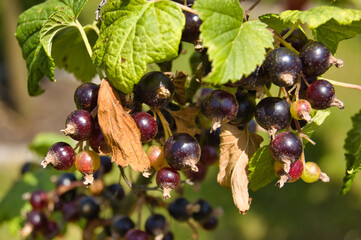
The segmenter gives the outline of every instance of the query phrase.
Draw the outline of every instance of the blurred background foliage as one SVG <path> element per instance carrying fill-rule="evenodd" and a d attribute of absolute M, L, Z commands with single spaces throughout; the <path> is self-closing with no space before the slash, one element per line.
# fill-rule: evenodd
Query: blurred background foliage
<path fill-rule="evenodd" d="M 214 206 L 223 207 L 224 215 L 220 219 L 218 228 L 210 233 L 199 229 L 200 238 L 209 240 L 222 239 L 232 240 L 243 239 L 251 240 L 272 239 L 337 239 L 352 240 L 361 239 L 361 177 L 357 176 L 349 193 L 342 197 L 338 196 L 345 170 L 343 143 L 347 132 L 351 127 L 350 117 L 360 110 L 361 93 L 353 90 L 336 87 L 337 97 L 343 101 L 346 107 L 343 111 L 333 108 L 331 115 L 312 137 L 318 143 L 314 146 L 310 145 L 306 147 L 306 160 L 317 162 L 323 171 L 331 177 L 330 183 L 320 183 L 308 184 L 300 181 L 286 185 L 280 190 L 273 183 L 255 192 L 249 193 L 253 199 L 250 211 L 244 216 L 240 215 L 233 203 L 231 192 L 227 189 L 220 187 L 216 180 L 217 166 L 211 167 L 206 180 L 199 191 L 194 192 L 190 186 L 186 190 L 185 195 L 189 200 L 206 199 Z M 0 198 L 4 197 L 20 179 L 20 168 L 25 161 L 31 160 L 39 163 L 41 159 L 30 153 L 26 146 L 38 132 L 45 131 L 56 132 L 63 127 L 65 116 L 75 108 L 72 102 L 72 94 L 79 83 L 71 76 L 61 71 L 56 71 L 57 83 L 44 83 L 46 91 L 42 96 L 34 98 L 27 97 L 26 82 L 26 68 L 14 35 L 18 15 L 24 10 L 42 1 L 36 0 L 2 0 L 0 4 L 1 17 L 0 22 L 0 154 Z M 340 69 L 332 68 L 323 77 L 350 83 L 361 84 L 361 36 L 341 42 L 336 55 L 344 61 L 344 67 Z M 294 0 L 286 1 L 264 0 L 251 14 L 251 19 L 268 12 L 278 12 L 296 7 L 306 9 L 323 4 L 334 4 L 341 7 L 361 9 L 361 0 L 321 1 L 312 1 Z M 191 239 L 191 232 L 188 226 L 170 219 L 172 229 L 177 239 Z M 84 25 L 93 21 L 94 13 L 99 1 L 90 0 L 80 16 L 80 20 Z M 174 69 L 190 71 L 189 61 L 192 45 L 183 45 L 187 52 L 175 61 Z M 10 234 L 12 222 L 3 222 L 0 227 L 0 239 L 19 239 L 19 236 Z M 81 239 L 81 234 L 79 228 L 71 225 L 64 239 Z M 36 182 L 34 186 L 23 186 L 25 192 L 45 184 Z M 114 171 L 107 181 L 117 181 L 119 173 Z M 241 1 L 245 9 L 252 4 L 252 1 Z M 149 215 L 149 211 L 145 210 L 145 215 Z M 47 178 L 40 181 L 51 181 Z"/>

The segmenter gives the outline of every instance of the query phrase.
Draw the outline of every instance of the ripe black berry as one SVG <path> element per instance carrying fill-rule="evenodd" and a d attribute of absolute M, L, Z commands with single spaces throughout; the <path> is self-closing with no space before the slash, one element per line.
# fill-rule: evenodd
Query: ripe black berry
<path fill-rule="evenodd" d="M 78 209 L 81 217 L 83 217 L 87 219 L 93 219 L 98 217 L 100 211 L 100 207 L 98 202 L 92 197 L 88 197 L 86 196 L 81 199 L 79 203 Z"/>
<path fill-rule="evenodd" d="M 182 38 L 181 40 L 186 42 L 193 43 L 199 38 L 200 30 L 199 28 L 202 23 L 202 22 L 198 15 L 185 11 L 184 12 L 186 23 L 182 34 Z"/>
<path fill-rule="evenodd" d="M 303 73 L 307 76 L 318 76 L 322 74 L 328 70 L 332 65 L 336 65 L 336 67 L 342 67 L 343 63 L 341 60 L 335 58 L 325 45 L 319 42 L 310 42 L 304 46 L 301 50 L 299 55 L 302 61 L 303 67 Z"/>
<path fill-rule="evenodd" d="M 190 206 L 190 205 L 189 201 L 184 198 L 180 197 L 181 198 L 178 198 L 169 205 L 168 210 L 169 214 L 175 219 L 178 221 L 186 221 L 191 217 L 191 213 L 188 210 Z"/>
<path fill-rule="evenodd" d="M 202 182 L 205 178 L 207 173 L 208 167 L 203 165 L 199 163 L 195 166 L 197 166 L 198 170 L 197 172 L 190 170 L 192 169 L 183 170 L 184 173 L 187 178 L 190 182 L 197 183 Z"/>
<path fill-rule="evenodd" d="M 32 225 L 34 230 L 45 230 L 47 226 L 47 221 L 48 221 L 45 215 L 41 211 L 35 210 L 31 210 L 27 215 L 26 221 Z"/>
<path fill-rule="evenodd" d="M 294 48 L 298 51 L 300 51 L 304 45 L 305 46 L 307 44 L 308 40 L 307 36 L 304 33 L 301 29 L 297 28 L 284 40 L 287 42 L 291 44 L 293 48 Z M 281 35 L 283 36 L 291 29 L 289 28 L 282 30 Z"/>
<path fill-rule="evenodd" d="M 323 80 L 317 80 L 310 85 L 306 91 L 306 98 L 314 109 L 324 109 L 328 108 L 332 106 L 338 106 L 341 110 L 344 106 L 342 102 L 336 98 L 335 94 L 335 90 L 332 84 L 327 81 Z"/>
<path fill-rule="evenodd" d="M 48 205 L 48 196 L 47 192 L 46 192 L 42 190 L 37 190 L 39 191 L 35 191 L 32 193 L 29 201 L 32 206 L 34 210 L 40 210 Z"/>
<path fill-rule="evenodd" d="M 234 95 L 225 91 L 221 90 L 214 90 L 206 96 L 202 106 L 202 110 L 207 117 L 212 120 L 213 124 L 212 126 L 212 130 L 215 130 L 220 127 L 221 123 L 225 123 L 230 121 L 236 116 L 238 109 L 238 104 L 236 99 Z"/>
<path fill-rule="evenodd" d="M 141 142 L 144 143 L 148 142 L 153 139 L 156 135 L 158 131 L 158 129 L 156 121 L 151 115 L 145 112 L 136 112 L 131 115 L 137 125 L 138 128 L 141 134 Z"/>
<path fill-rule="evenodd" d="M 122 186 L 119 184 L 114 183 L 107 187 L 107 189 L 109 192 L 111 197 L 118 201 L 122 200 L 124 198 L 125 194 Z"/>
<path fill-rule="evenodd" d="M 65 203 L 64 204 L 61 209 L 62 214 L 63 218 L 66 222 L 77 221 L 78 221 L 80 216 L 79 217 L 79 212 L 78 205 L 76 201 L 74 201 Z"/>
<path fill-rule="evenodd" d="M 82 83 L 76 90 L 74 94 L 74 101 L 77 108 L 78 109 L 87 110 L 85 111 L 91 112 L 97 105 L 97 101 L 98 95 L 99 87 L 100 86 L 93 83 Z"/>
<path fill-rule="evenodd" d="M 149 240 L 149 238 L 146 232 L 136 229 L 132 229 L 128 231 L 125 237 L 125 240 Z"/>
<path fill-rule="evenodd" d="M 218 225 L 218 219 L 217 217 L 212 215 L 212 216 L 209 217 L 206 221 L 201 224 L 202 228 L 206 230 L 214 230 Z"/>
<path fill-rule="evenodd" d="M 284 165 L 284 171 L 288 173 L 290 168 L 290 165 L 301 157 L 303 150 L 303 146 L 301 140 L 296 136 L 292 133 L 288 132 L 280 132 L 282 133 L 278 133 L 270 143 L 269 148 L 270 148 L 270 152 L 273 158 L 278 161 L 282 162 Z"/>
<path fill-rule="evenodd" d="M 92 149 L 96 152 L 99 153 L 101 148 L 102 149 L 105 148 L 106 145 L 103 133 L 102 133 L 101 129 L 97 120 L 95 120 L 94 123 L 94 127 L 92 131 L 91 135 L 89 139 L 89 144 Z"/>
<path fill-rule="evenodd" d="M 302 69 L 302 64 L 301 60 L 296 53 L 289 49 L 284 47 L 280 47 L 273 50 L 267 55 L 263 63 L 262 67 L 272 82 L 277 85 L 283 87 L 292 86 L 296 81 L 301 73 Z"/>
<path fill-rule="evenodd" d="M 206 201 L 201 199 L 198 199 L 194 204 L 194 205 L 198 205 L 199 207 L 198 211 L 193 212 L 192 216 L 194 220 L 195 220 L 198 222 L 204 222 L 208 220 L 211 215 L 213 210 L 211 205 Z"/>
<path fill-rule="evenodd" d="M 75 162 L 76 156 L 76 154 L 73 148 L 68 144 L 64 142 L 57 142 L 50 147 L 45 158 L 42 162 L 41 164 L 44 168 L 48 165 L 46 164 L 51 164 L 52 167 L 58 170 L 67 170 L 71 168 Z"/>
<path fill-rule="evenodd" d="M 147 218 L 145 225 L 145 229 L 148 234 L 152 236 L 157 236 L 164 233 L 167 229 L 167 224 L 166 220 L 164 216 L 159 214 L 153 214 Z"/>
<path fill-rule="evenodd" d="M 153 71 L 154 72 L 149 72 L 144 75 L 140 80 L 134 91 L 135 97 L 138 101 L 145 103 L 151 107 L 162 107 L 166 105 L 170 101 L 174 94 L 175 89 L 174 85 L 168 77 L 161 72 Z"/>
<path fill-rule="evenodd" d="M 180 174 L 177 170 L 167 167 L 160 169 L 157 173 L 156 178 L 156 182 L 158 186 L 162 189 L 163 189 L 163 198 L 167 199 L 170 198 L 170 192 L 178 186 L 180 182 Z"/>
<path fill-rule="evenodd" d="M 218 152 L 215 147 L 214 147 L 207 145 L 203 145 L 201 148 L 201 150 L 200 163 L 205 166 L 210 166 L 217 162 L 219 158 L 219 156 Z"/>
<path fill-rule="evenodd" d="M 94 128 L 94 121 L 92 117 L 88 111 L 84 110 L 76 110 L 68 115 L 65 125 L 67 127 L 63 130 L 61 130 L 65 135 L 69 136 L 75 140 L 80 141 L 84 141 L 89 139 Z"/>
<path fill-rule="evenodd" d="M 65 173 L 61 175 L 56 183 L 57 188 L 70 186 L 73 182 L 77 181 L 77 180 L 74 174 L 70 173 Z M 76 196 L 76 188 L 74 188 L 70 190 L 65 192 L 61 195 L 60 194 L 60 199 L 66 202 L 68 202 L 74 200 Z"/>
<path fill-rule="evenodd" d="M 290 123 L 291 119 L 290 108 L 290 104 L 284 99 L 279 98 L 275 97 L 268 97 L 263 99 L 257 104 L 256 109 L 255 118 L 258 124 L 265 129 L 268 130 L 272 138 L 276 130 L 284 129 Z"/>
<path fill-rule="evenodd" d="M 201 150 L 199 145 L 196 139 L 190 135 L 186 133 L 177 133 L 172 136 L 168 138 L 164 145 L 164 154 L 165 158 L 170 166 L 176 170 L 180 170 L 190 168 L 194 171 L 197 171 L 196 163 L 198 162 L 200 158 Z"/>
<path fill-rule="evenodd" d="M 238 110 L 236 115 L 235 118 L 230 121 L 230 124 L 237 125 L 243 125 L 247 123 L 252 120 L 255 114 L 256 108 L 255 98 L 249 94 L 247 93 L 241 92 L 240 94 L 237 90 L 236 97 L 238 105 Z"/>
<path fill-rule="evenodd" d="M 129 230 L 133 229 L 135 226 L 134 222 L 128 217 L 126 216 L 120 216 L 113 219 L 111 228 L 113 232 L 117 233 L 119 236 L 119 237 L 123 238 Z"/>

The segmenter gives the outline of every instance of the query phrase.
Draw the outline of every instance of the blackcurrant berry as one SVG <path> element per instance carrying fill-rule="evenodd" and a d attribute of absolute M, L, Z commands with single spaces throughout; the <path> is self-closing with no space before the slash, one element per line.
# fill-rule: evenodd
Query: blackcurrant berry
<path fill-rule="evenodd" d="M 255 118 L 258 124 L 265 129 L 269 131 L 272 138 L 276 131 L 283 129 L 290 123 L 291 119 L 290 108 L 290 104 L 284 99 L 279 98 L 275 97 L 266 97 L 259 102 L 256 107 Z"/>
<path fill-rule="evenodd" d="M 171 130 L 173 133 L 176 129 L 175 121 L 172 116 L 168 111 L 162 109 L 160 110 L 167 122 L 168 122 L 170 130 Z M 164 130 L 163 125 L 159 117 L 156 118 L 157 127 L 158 131 L 155 137 L 157 139 L 164 137 Z M 154 117 L 153 113 L 152 111 L 148 111 L 147 113 Z"/>
<path fill-rule="evenodd" d="M 156 170 L 158 170 L 164 167 L 168 167 L 169 166 L 166 160 L 165 159 L 163 152 L 163 148 L 160 146 L 152 146 L 147 149 L 146 153 L 150 161 L 150 165 Z"/>
<path fill-rule="evenodd" d="M 312 111 L 310 103 L 307 100 L 301 99 L 298 100 L 293 102 L 290 107 L 290 112 L 293 118 L 297 120 L 305 120 L 308 122 L 310 122 L 312 118 L 311 115 L 311 111 Z"/>
<path fill-rule="evenodd" d="M 262 67 L 265 71 L 268 76 L 273 83 L 279 86 L 284 87 L 292 86 L 296 81 L 300 75 L 302 70 L 302 64 L 301 60 L 296 53 L 289 49 L 284 47 L 280 47 L 273 50 L 267 55 L 263 63 Z"/>
<path fill-rule="evenodd" d="M 303 181 L 307 183 L 311 183 L 315 182 L 319 180 L 321 174 L 321 170 L 319 166 L 314 162 L 309 162 L 311 161 L 305 163 L 305 164 L 303 173 L 301 177 Z"/>
<path fill-rule="evenodd" d="M 214 147 L 207 145 L 203 145 L 201 148 L 201 150 L 200 163 L 205 166 L 210 166 L 217 162 L 219 159 L 219 154 L 215 147 Z"/>
<path fill-rule="evenodd" d="M 99 169 L 100 165 L 100 159 L 99 155 L 95 152 L 90 150 L 83 150 L 77 154 L 75 163 L 76 169 L 84 175 L 84 180 L 85 178 L 84 184 L 87 185 L 92 183 L 93 181 L 93 174 Z"/>
<path fill-rule="evenodd" d="M 332 106 L 336 106 L 341 109 L 345 106 L 344 105 L 341 101 L 336 98 L 335 94 L 335 90 L 332 84 L 325 80 L 317 80 L 310 85 L 306 91 L 306 98 L 310 103 L 312 107 L 312 108 L 320 110 L 320 109 L 324 109 L 328 108 Z"/>
<path fill-rule="evenodd" d="M 287 174 L 288 173 L 290 169 L 290 165 L 301 157 L 303 150 L 303 146 L 301 141 L 297 136 L 292 133 L 288 132 L 283 132 L 276 134 L 273 140 L 271 141 L 269 146 L 271 155 L 274 159 L 283 163 L 284 165 L 284 170 Z"/>
<path fill-rule="evenodd" d="M 123 238 L 129 230 L 133 229 L 135 226 L 134 222 L 128 217 L 126 216 L 120 216 L 113 219 L 111 228 L 113 232 L 117 233 L 119 236 L 119 237 Z"/>
<path fill-rule="evenodd" d="M 167 225 L 166 219 L 163 215 L 157 214 L 152 214 L 152 215 L 148 217 L 145 223 L 145 229 L 148 234 L 155 237 L 166 232 L 168 226 Z"/>
<path fill-rule="evenodd" d="M 180 182 L 180 174 L 177 170 L 167 167 L 160 169 L 157 173 L 156 178 L 156 182 L 158 186 L 162 189 L 163 189 L 163 198 L 167 199 L 170 198 L 170 192 L 178 186 Z"/>
<path fill-rule="evenodd" d="M 50 147 L 45 158 L 41 163 L 41 165 L 45 168 L 49 163 L 54 168 L 58 170 L 67 170 L 71 168 L 75 162 L 76 158 L 76 154 L 74 150 L 68 143 L 62 142 L 57 142 Z"/>
<path fill-rule="evenodd" d="M 218 218 L 215 216 L 213 215 L 209 217 L 206 221 L 201 224 L 202 228 L 206 230 L 214 230 L 218 225 Z"/>
<path fill-rule="evenodd" d="M 92 149 L 93 150 L 98 153 L 101 151 L 99 150 L 106 148 L 106 145 L 103 133 L 102 132 L 98 122 L 97 119 L 94 122 L 94 126 L 93 130 L 89 139 L 89 144 Z"/>
<path fill-rule="evenodd" d="M 38 231 L 40 230 L 44 230 L 46 229 L 48 220 L 44 213 L 40 212 L 42 211 L 35 210 L 33 210 L 28 213 L 27 212 L 26 222 L 31 224 L 34 230 Z"/>
<path fill-rule="evenodd" d="M 238 109 L 238 104 L 236 99 L 234 95 L 225 91 L 221 90 L 214 90 L 206 96 L 202 106 L 202 110 L 207 117 L 213 121 L 212 129 L 213 131 L 220 127 L 221 123 L 225 123 L 230 121 L 236 116 Z"/>
<path fill-rule="evenodd" d="M 291 44 L 293 48 L 294 48 L 298 51 L 300 51 L 304 45 L 305 46 L 308 42 L 308 39 L 304 32 L 301 29 L 297 28 L 284 40 L 287 42 Z M 284 29 L 281 33 L 282 36 L 286 35 L 286 33 L 292 28 L 286 28 L 288 29 Z"/>
<path fill-rule="evenodd" d="M 166 105 L 172 98 L 174 94 L 175 89 L 174 85 L 170 79 L 165 75 L 162 72 L 155 71 L 149 72 L 144 75 L 143 76 L 135 87 L 134 95 L 135 93 L 135 98 L 141 102 L 145 103 L 151 107 L 162 107 Z"/>
<path fill-rule="evenodd" d="M 335 58 L 329 50 L 325 45 L 319 42 L 310 42 L 304 46 L 301 50 L 299 55 L 302 61 L 303 67 L 303 73 L 307 76 L 318 76 L 322 74 L 328 70 L 332 65 L 336 65 L 336 67 L 342 67 L 343 63 L 341 60 Z"/>
<path fill-rule="evenodd" d="M 42 190 L 38 190 L 32 193 L 29 201 L 32 206 L 34 210 L 40 210 L 43 208 L 47 207 L 48 203 L 48 196 L 47 192 L 46 192 Z"/>
<path fill-rule="evenodd" d="M 84 110 L 76 110 L 68 115 L 65 125 L 67 127 L 63 130 L 61 130 L 65 135 L 69 136 L 75 140 L 80 141 L 84 141 L 89 139 L 94 128 L 94 120 L 88 111 Z"/>
<path fill-rule="evenodd" d="M 156 135 L 158 131 L 158 129 L 156 121 L 151 115 L 145 112 L 136 112 L 131 115 L 135 122 L 141 134 L 141 142 L 144 143 L 148 142 L 153 139 Z"/>
<path fill-rule="evenodd" d="M 255 114 L 256 108 L 255 98 L 249 94 L 247 93 L 241 92 L 240 94 L 237 90 L 236 97 L 238 105 L 238 110 L 236 115 L 235 118 L 230 121 L 230 124 L 235 125 L 243 125 L 247 123 L 252 120 Z"/>
<path fill-rule="evenodd" d="M 97 101 L 98 95 L 99 87 L 100 86 L 93 83 L 82 83 L 76 90 L 74 94 L 74 101 L 77 108 L 78 109 L 87 110 L 85 111 L 91 112 L 97 105 Z"/>
<path fill-rule="evenodd" d="M 196 166 L 197 166 L 198 170 L 197 172 L 190 170 L 192 169 L 183 170 L 184 173 L 188 180 L 193 183 L 201 182 L 205 179 L 207 172 L 207 166 L 205 166 L 201 164 L 198 163 Z"/>
<path fill-rule="evenodd" d="M 192 214 L 193 219 L 200 223 L 205 222 L 208 220 L 211 215 L 213 211 L 213 209 L 211 205 L 206 201 L 201 199 L 199 199 L 192 205 L 198 205 L 199 207 L 199 209 Z"/>
<path fill-rule="evenodd" d="M 63 173 L 59 178 L 56 183 L 57 188 L 69 187 L 73 182 L 77 181 L 77 180 L 74 174 L 70 173 Z M 72 201 L 75 199 L 76 195 L 76 188 L 70 189 L 72 190 L 67 191 L 60 195 L 60 199 L 63 201 L 67 202 Z"/>
<path fill-rule="evenodd" d="M 78 206 L 78 209 L 80 216 L 85 218 L 89 220 L 92 219 L 98 218 L 100 210 L 100 206 L 97 200 L 96 200 L 92 197 L 90 197 L 86 196 L 81 199 Z"/>
<path fill-rule="evenodd" d="M 100 166 L 99 171 L 101 167 L 102 173 L 102 174 L 106 174 L 110 172 L 111 172 L 113 165 L 110 157 L 106 156 L 100 156 L 101 165 Z"/>
<path fill-rule="evenodd" d="M 66 222 L 69 222 L 78 221 L 80 216 L 79 214 L 79 210 L 78 205 L 76 201 L 74 201 L 65 203 L 64 204 L 61 209 L 62 214 L 63 218 Z"/>
<path fill-rule="evenodd" d="M 265 70 L 263 68 L 259 67 L 257 67 L 255 71 L 253 71 L 250 75 L 242 77 L 240 81 L 239 79 L 238 86 L 238 87 L 242 87 L 244 89 L 251 90 L 255 90 L 258 92 L 264 93 L 263 92 L 263 86 L 267 84 L 270 80 L 266 74 Z"/>
<path fill-rule="evenodd" d="M 190 168 L 194 171 L 197 171 L 196 163 L 198 162 L 200 158 L 201 150 L 199 145 L 196 139 L 190 135 L 186 133 L 177 133 L 172 136 L 168 138 L 164 145 L 163 149 L 165 158 L 169 165 L 176 170 L 180 170 Z"/>
<path fill-rule="evenodd" d="M 162 239 L 163 240 L 174 240 L 174 237 L 172 232 L 168 232 L 167 235 L 166 233 Z"/>
<path fill-rule="evenodd" d="M 189 201 L 184 198 L 180 197 L 176 199 L 176 200 L 169 204 L 168 211 L 171 216 L 178 221 L 186 221 L 191 217 L 191 213 L 189 210 L 191 205 L 190 205 Z"/>
<path fill-rule="evenodd" d="M 276 174 L 279 178 L 279 181 L 277 182 L 277 186 L 281 188 L 282 186 L 283 188 L 284 183 L 289 182 L 294 182 L 298 180 L 301 176 L 303 172 L 304 167 L 303 165 L 303 161 L 300 159 L 298 159 L 298 160 L 292 163 L 291 163 L 289 172 L 285 172 L 284 169 L 283 163 L 276 161 L 274 163 L 274 170 Z"/>
<path fill-rule="evenodd" d="M 125 236 L 125 240 L 149 240 L 149 238 L 146 232 L 136 229 L 132 229 L 128 231 Z"/>
<path fill-rule="evenodd" d="M 116 184 L 114 183 L 107 187 L 107 189 L 109 192 L 111 197 L 116 200 L 119 201 L 123 199 L 125 195 L 123 188 L 120 184 Z"/>
<path fill-rule="evenodd" d="M 199 38 L 200 30 L 199 28 L 202 23 L 202 22 L 198 15 L 185 11 L 184 12 L 186 23 L 182 34 L 182 38 L 181 40 L 186 42 L 193 43 Z"/>

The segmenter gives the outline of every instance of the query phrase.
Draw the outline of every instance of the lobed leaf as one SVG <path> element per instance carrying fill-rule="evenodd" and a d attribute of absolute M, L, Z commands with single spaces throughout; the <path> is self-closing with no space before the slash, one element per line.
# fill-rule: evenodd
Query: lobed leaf
<path fill-rule="evenodd" d="M 346 172 L 345 176 L 343 180 L 343 184 L 340 191 L 340 195 L 345 195 L 350 189 L 353 181 L 356 175 L 361 169 L 361 111 L 352 117 L 352 127 L 347 134 L 347 138 L 345 139 L 344 148 L 346 151 L 345 155 L 346 159 Z"/>
<path fill-rule="evenodd" d="M 324 109 L 326 110 L 317 110 L 315 114 L 312 118 L 312 120 L 311 122 L 306 124 L 305 127 L 302 128 L 302 132 L 308 136 L 311 137 L 315 130 L 318 129 L 330 114 L 331 113 L 329 109 Z"/>
<path fill-rule="evenodd" d="M 293 26 L 293 23 L 291 22 L 286 22 L 281 19 L 280 18 L 279 14 L 274 14 L 270 13 L 260 16 L 259 17 L 260 21 L 261 21 L 267 24 L 268 27 L 274 30 L 279 33 L 281 33 L 284 29 L 289 28 Z"/>
<path fill-rule="evenodd" d="M 96 66 L 103 67 L 109 80 L 114 87 L 126 93 L 130 93 L 134 86 L 146 72 L 147 64 L 167 61 L 172 59 L 177 56 L 179 44 L 185 20 L 184 15 L 180 9 L 174 2 L 168 1 L 158 1 L 154 2 L 142 0 L 129 0 L 127 1 L 115 0 L 107 4 L 102 14 L 103 20 L 100 31 L 100 36 L 94 47 L 94 54 L 93 59 Z"/>
<path fill-rule="evenodd" d="M 258 21 L 251 21 L 243 23 L 243 10 L 238 0 L 200 0 L 195 2 L 194 7 L 198 12 L 200 17 L 203 22 L 200 28 L 201 32 L 201 37 L 204 46 L 208 49 L 207 52 L 212 63 L 212 72 L 203 80 L 209 83 L 217 85 L 226 83 L 229 81 L 234 82 L 238 80 L 243 76 L 252 73 L 258 65 L 261 65 L 265 57 L 266 52 L 265 48 L 273 48 L 273 40 L 272 33 L 266 28 L 266 24 Z"/>
<path fill-rule="evenodd" d="M 306 23 L 311 30 L 312 28 L 315 40 L 321 42 L 327 46 L 333 54 L 335 53 L 338 43 L 342 40 L 346 39 L 351 38 L 361 33 L 361 10 L 351 9 L 342 9 L 337 7 L 331 6 L 319 6 L 321 7 L 316 7 L 307 11 L 303 11 L 293 10 L 286 11 L 280 14 L 280 18 L 286 22 L 290 22 L 295 23 L 297 22 Z"/>

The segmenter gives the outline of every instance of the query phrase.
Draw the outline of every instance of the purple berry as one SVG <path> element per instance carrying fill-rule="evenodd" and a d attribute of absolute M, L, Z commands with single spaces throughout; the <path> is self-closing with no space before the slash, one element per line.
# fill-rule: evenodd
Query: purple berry
<path fill-rule="evenodd" d="M 153 117 L 149 114 L 144 112 L 136 112 L 131 115 L 137 125 L 138 128 L 141 134 L 141 142 L 144 143 L 148 142 L 153 139 L 156 135 L 158 131 L 157 123 Z"/>
<path fill-rule="evenodd" d="M 42 162 L 41 164 L 44 168 L 48 165 L 46 164 L 51 164 L 52 167 L 58 170 L 67 170 L 71 168 L 75 162 L 76 156 L 76 154 L 73 148 L 68 144 L 64 142 L 57 142 L 49 148 L 48 152 L 45 158 Z"/>
<path fill-rule="evenodd" d="M 66 127 L 63 131 L 65 135 L 69 136 L 75 140 L 80 141 L 84 141 L 89 139 L 94 128 L 94 120 L 88 111 L 84 110 L 76 110 L 68 115 L 65 125 Z"/>

